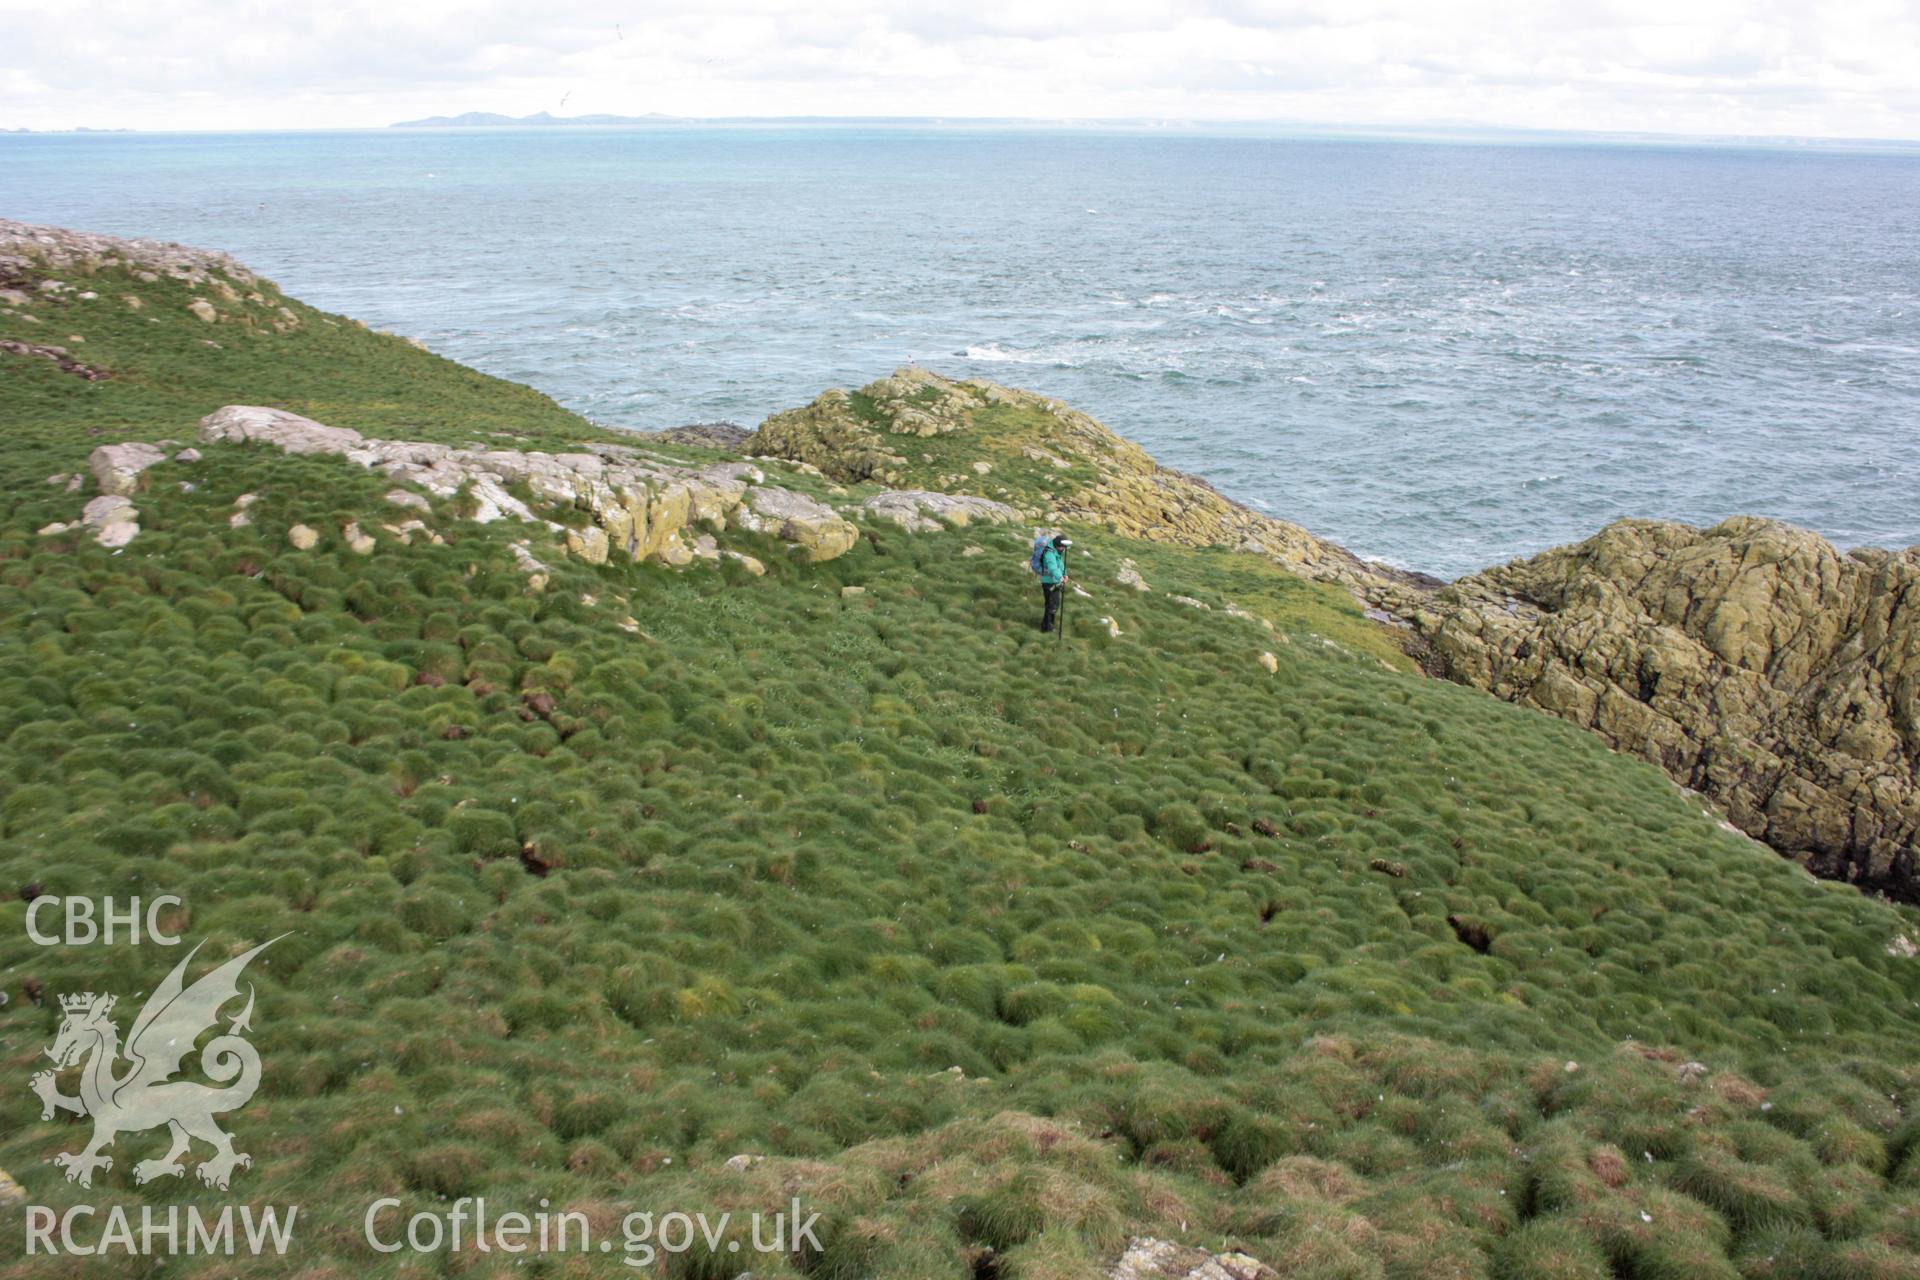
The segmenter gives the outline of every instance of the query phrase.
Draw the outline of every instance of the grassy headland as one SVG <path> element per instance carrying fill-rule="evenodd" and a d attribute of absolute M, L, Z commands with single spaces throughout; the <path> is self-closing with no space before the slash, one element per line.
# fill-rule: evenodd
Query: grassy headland
<path fill-rule="evenodd" d="M 231 290 L 111 266 L 13 281 L 31 301 L 0 311 L 0 340 L 57 345 L 111 377 L 91 381 L 43 355 L 0 352 L 0 973 L 0 1067 L 23 1084 L 61 1021 L 56 992 L 150 990 L 179 955 L 150 947 L 39 948 L 25 939 L 23 894 L 183 896 L 178 931 L 220 957 L 287 933 L 251 970 L 265 1083 L 230 1126 L 255 1163 L 234 1184 L 242 1200 L 302 1205 L 300 1246 L 284 1260 L 129 1262 L 123 1275 L 619 1274 L 616 1258 L 385 1257 L 360 1240 L 360 1214 L 381 1195 L 431 1210 L 463 1196 L 581 1208 L 606 1230 L 629 1208 L 783 1208 L 792 1194 L 825 1213 L 823 1252 L 782 1260 L 703 1250 L 662 1262 L 676 1276 L 1095 1277 L 1142 1235 L 1246 1252 L 1283 1274 L 1319 1277 L 1920 1276 L 1920 969 L 1917 914 L 1823 882 L 1722 826 L 1662 776 L 1567 724 L 1416 673 L 1344 593 L 1231 551 L 1194 551 L 1068 519 L 1082 548 L 1065 642 L 1038 635 L 1022 528 L 911 533 L 868 519 L 852 552 L 817 565 L 731 532 L 768 570 L 583 563 L 536 543 L 550 580 L 532 592 L 511 548 L 526 526 L 465 520 L 458 499 L 433 502 L 425 537 L 356 554 L 334 531 L 393 519 L 386 480 L 341 460 L 221 443 L 142 473 L 139 537 L 114 553 L 69 523 L 94 489 L 47 483 L 117 440 L 192 440 L 199 417 L 228 403 L 276 405 L 376 436 L 527 449 L 617 439 L 541 398 L 241 280 Z M 128 1135 L 91 1193 L 65 1183 L 49 1158 L 85 1139 L 18 1086 L 0 1093 L 0 1163 L 38 1204 L 224 1202 L 191 1179 L 135 1186 L 129 1170 L 164 1139 Z M 1026 502 L 1073 470 L 1033 456 L 1021 407 L 997 405 L 965 457 L 951 435 L 896 450 L 928 480 L 988 462 L 977 491 Z M 792 473 L 778 479 L 846 507 L 876 475 Z M 5 1275 L 82 1274 L 79 1260 L 0 1263 Z M 322 531 L 311 550 L 288 544 L 292 524 Z M 1112 581 L 1131 558 L 1150 591 Z"/>

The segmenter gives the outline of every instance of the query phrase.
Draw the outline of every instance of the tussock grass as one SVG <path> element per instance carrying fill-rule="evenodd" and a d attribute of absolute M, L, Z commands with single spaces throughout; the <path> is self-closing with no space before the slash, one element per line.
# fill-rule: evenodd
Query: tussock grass
<path fill-rule="evenodd" d="M 246 1195 L 301 1203 L 317 1224 L 301 1266 L 377 1277 L 402 1271 L 351 1246 L 357 1210 L 379 1193 L 665 1208 L 784 1207 L 796 1193 L 827 1214 L 820 1255 L 754 1263 L 756 1275 L 1089 1276 L 1140 1233 L 1240 1248 L 1304 1276 L 1907 1275 L 1920 1248 L 1918 967 L 1885 947 L 1915 916 L 1827 885 L 1722 830 L 1658 775 L 1562 723 L 1419 677 L 1347 600 L 1253 561 L 1084 532 L 1067 642 L 1039 637 L 1021 533 L 979 528 L 910 536 L 880 524 L 846 557 L 810 569 L 768 546 L 764 580 L 551 559 L 547 591 L 530 595 L 507 546 L 525 531 L 432 515 L 446 545 L 289 548 L 287 525 L 378 527 L 386 484 L 341 462 L 226 446 L 148 472 L 140 537 L 120 555 L 39 526 L 75 517 L 82 497 L 44 483 L 106 439 L 185 437 L 223 402 L 282 402 L 327 421 L 410 438 L 555 444 L 596 434 L 542 399 L 310 311 L 296 334 L 192 329 L 181 286 L 94 282 L 147 298 L 143 312 L 63 300 L 59 323 L 120 377 L 82 384 L 43 361 L 4 365 L 0 575 L 0 1065 L 20 1077 L 58 1024 L 24 989 L 146 991 L 174 960 L 153 949 L 30 946 L 19 892 L 183 895 L 178 927 L 217 956 L 290 930 L 253 968 L 264 1086 L 234 1126 L 256 1154 Z M 21 1090 L 0 1097 L 0 1163 L 47 1205 L 79 1196 L 45 1160 L 74 1139 Z M 1157 586 L 1265 616 L 1275 629 L 1104 582 L 1124 554 Z M 123 1162 L 102 1179 L 121 1202 L 194 1199 L 196 1186 L 135 1188 Z M 670 1275 L 731 1276 L 744 1264 L 711 1252 L 674 1260 Z M 239 493 L 259 494 L 249 528 L 226 525 Z"/>

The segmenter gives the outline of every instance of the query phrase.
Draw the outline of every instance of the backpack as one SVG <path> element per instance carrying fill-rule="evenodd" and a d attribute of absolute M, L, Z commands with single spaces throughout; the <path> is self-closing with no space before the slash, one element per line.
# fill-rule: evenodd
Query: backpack
<path fill-rule="evenodd" d="M 1051 544 L 1051 539 L 1048 535 L 1042 534 L 1036 538 L 1031 550 L 1029 565 L 1031 571 L 1037 575 L 1042 573 L 1044 568 L 1043 561 L 1045 553 Z"/>

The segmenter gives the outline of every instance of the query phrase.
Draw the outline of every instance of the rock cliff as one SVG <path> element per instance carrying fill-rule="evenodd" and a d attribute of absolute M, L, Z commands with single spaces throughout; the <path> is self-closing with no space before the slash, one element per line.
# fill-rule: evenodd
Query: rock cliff
<path fill-rule="evenodd" d="M 1743 516 L 1705 530 L 1674 523 L 1621 520 L 1586 541 L 1461 579 L 1416 607 L 1411 620 L 1432 645 L 1431 662 L 1447 676 L 1589 727 L 1622 751 L 1646 756 L 1683 784 L 1720 802 L 1733 824 L 1826 877 L 1845 880 L 1910 901 L 1920 900 L 1914 849 L 1920 818 L 1915 772 L 1920 736 L 1920 614 L 1912 607 L 1920 577 L 1920 550 L 1841 552 L 1815 534 L 1772 521 Z"/>

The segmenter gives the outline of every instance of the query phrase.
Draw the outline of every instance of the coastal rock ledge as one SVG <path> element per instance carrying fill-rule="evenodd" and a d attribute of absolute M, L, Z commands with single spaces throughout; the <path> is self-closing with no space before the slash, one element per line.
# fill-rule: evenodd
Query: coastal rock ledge
<path fill-rule="evenodd" d="M 464 492 L 472 506 L 471 518 L 483 523 L 511 516 L 527 523 L 545 523 L 566 541 L 569 552 L 595 564 L 615 556 L 676 566 L 688 564 L 700 553 L 685 540 L 700 524 L 716 531 L 731 527 L 781 538 L 808 562 L 826 561 L 847 552 L 859 537 L 856 528 L 831 508 L 803 494 L 767 484 L 760 469 L 743 461 L 692 468 L 655 458 L 637 447 L 591 443 L 575 454 L 466 449 L 431 443 L 374 439 L 272 407 L 228 405 L 201 419 L 198 437 L 205 443 L 271 444 L 293 454 L 332 454 L 447 499 Z M 539 505 L 578 509 L 593 521 L 582 529 L 544 520 L 516 489 Z"/>
<path fill-rule="evenodd" d="M 1920 902 L 1914 847 L 1920 824 L 1915 762 L 1920 759 L 1920 612 L 1920 549 L 1839 551 L 1818 535 L 1776 521 L 1741 516 L 1704 530 L 1672 522 L 1618 521 L 1586 541 L 1460 579 L 1414 607 L 1411 622 L 1432 646 L 1430 665 L 1449 677 L 1580 724 L 1620 749 L 1647 757 L 1681 783 L 1721 803 L 1734 826 L 1806 865 L 1813 873 Z"/>

